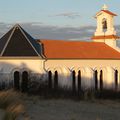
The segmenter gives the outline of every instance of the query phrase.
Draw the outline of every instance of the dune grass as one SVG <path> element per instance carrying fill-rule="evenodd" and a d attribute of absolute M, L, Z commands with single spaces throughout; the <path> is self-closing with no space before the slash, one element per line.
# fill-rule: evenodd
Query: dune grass
<path fill-rule="evenodd" d="M 3 109 L 5 111 L 5 115 L 3 119 L 4 120 L 16 120 L 19 115 L 25 112 L 25 109 L 23 103 L 21 99 L 21 93 L 16 92 L 13 90 L 8 90 L 6 91 L 0 91 L 0 109 Z"/>

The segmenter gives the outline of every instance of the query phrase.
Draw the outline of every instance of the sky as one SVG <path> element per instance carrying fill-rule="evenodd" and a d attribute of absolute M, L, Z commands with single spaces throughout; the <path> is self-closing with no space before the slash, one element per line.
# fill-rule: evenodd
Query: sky
<path fill-rule="evenodd" d="M 35 37 L 37 38 L 56 39 L 67 39 L 71 40 L 76 39 L 81 39 L 85 40 L 93 34 L 94 34 L 96 24 L 96 20 L 94 19 L 94 15 L 102 8 L 103 4 L 104 4 L 108 5 L 109 9 L 110 10 L 115 13 L 119 15 L 120 15 L 120 0 L 0 0 L 0 36 L 1 36 L 9 29 L 15 24 L 18 23 L 22 25 L 25 29 L 26 30 Z M 115 23 L 117 26 L 118 29 L 120 24 L 119 25 L 120 16 L 119 16 L 115 19 Z"/>

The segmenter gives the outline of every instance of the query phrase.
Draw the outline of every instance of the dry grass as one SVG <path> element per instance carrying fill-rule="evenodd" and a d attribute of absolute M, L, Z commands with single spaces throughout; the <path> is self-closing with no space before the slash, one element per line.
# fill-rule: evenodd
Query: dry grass
<path fill-rule="evenodd" d="M 21 114 L 25 112 L 25 109 L 23 103 L 21 99 L 21 93 L 16 92 L 13 90 L 9 90 L 5 91 L 1 91 L 0 94 L 0 108 L 6 111 L 5 112 L 4 120 L 16 120 L 17 117 Z"/>

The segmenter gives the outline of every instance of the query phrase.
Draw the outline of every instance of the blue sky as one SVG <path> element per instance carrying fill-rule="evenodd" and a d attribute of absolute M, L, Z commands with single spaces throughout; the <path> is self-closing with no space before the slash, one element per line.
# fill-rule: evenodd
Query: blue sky
<path fill-rule="evenodd" d="M 90 40 L 94 33 L 96 28 L 96 20 L 94 19 L 94 15 L 102 8 L 103 4 L 109 5 L 108 6 L 110 11 L 114 12 L 114 13 L 118 14 L 118 18 L 116 16 L 115 23 L 117 30 L 118 35 L 120 35 L 120 0 L 0 0 L 0 36 L 1 36 L 7 32 L 15 23 L 19 23 L 23 28 L 35 38 L 52 39 L 76 40 Z"/>
<path fill-rule="evenodd" d="M 94 25 L 95 23 L 95 19 L 94 21 L 93 17 L 97 11 L 99 11 L 104 3 L 108 5 L 110 9 L 111 10 L 119 14 L 120 14 L 120 9 L 119 4 L 120 6 L 120 1 L 118 0 L 0 0 L 0 20 L 1 22 L 14 23 L 25 22 L 23 23 L 30 22 L 38 22 L 49 25 L 54 25 L 65 26 L 63 25 L 70 26 L 75 26 Z M 119 21 L 116 20 L 117 25 Z M 119 20 L 120 16 L 119 18 L 116 18 Z"/>

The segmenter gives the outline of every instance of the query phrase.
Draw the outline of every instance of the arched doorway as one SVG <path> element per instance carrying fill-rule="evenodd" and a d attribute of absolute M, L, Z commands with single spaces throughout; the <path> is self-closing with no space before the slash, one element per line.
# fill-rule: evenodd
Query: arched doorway
<path fill-rule="evenodd" d="M 22 92 L 27 92 L 28 90 L 28 73 L 29 72 L 25 71 L 22 73 L 22 77 L 21 88 Z"/>
<path fill-rule="evenodd" d="M 20 88 L 20 73 L 17 71 L 15 71 L 14 74 L 14 88 L 15 90 L 19 90 Z"/>
<path fill-rule="evenodd" d="M 97 69 L 94 73 L 95 81 L 95 90 L 98 90 L 98 74 Z"/>
<path fill-rule="evenodd" d="M 78 92 L 81 91 L 81 71 L 79 69 L 78 74 Z"/>
<path fill-rule="evenodd" d="M 54 80 L 54 89 L 57 89 L 58 87 L 58 73 L 59 72 L 55 71 Z"/>
<path fill-rule="evenodd" d="M 50 70 L 48 73 L 48 86 L 51 90 L 52 86 L 52 72 Z"/>
<path fill-rule="evenodd" d="M 76 90 L 76 75 L 75 71 L 72 71 L 72 89 L 74 93 Z"/>
<path fill-rule="evenodd" d="M 115 70 L 115 90 L 119 89 L 118 88 L 118 70 Z"/>
<path fill-rule="evenodd" d="M 101 69 L 100 74 L 100 90 L 103 90 L 103 71 Z"/>

